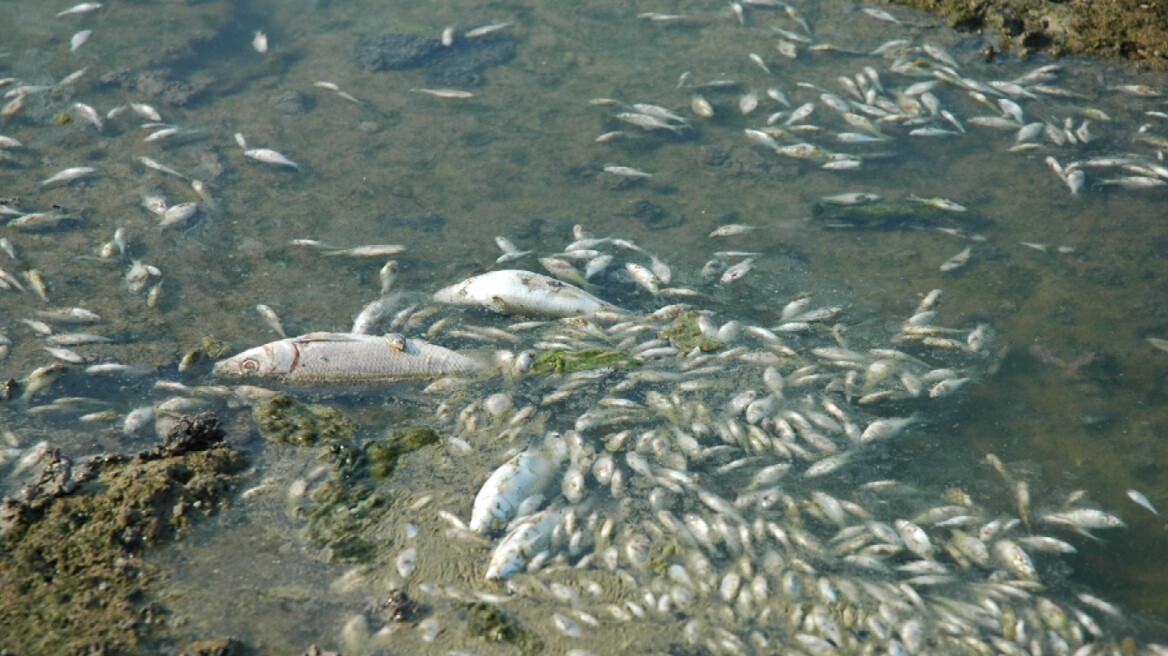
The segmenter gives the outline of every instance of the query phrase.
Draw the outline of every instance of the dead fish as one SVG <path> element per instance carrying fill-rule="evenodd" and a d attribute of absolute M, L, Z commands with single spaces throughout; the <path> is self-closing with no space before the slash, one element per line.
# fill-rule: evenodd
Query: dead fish
<path fill-rule="evenodd" d="M 90 176 L 97 172 L 97 168 L 82 166 L 80 167 L 73 167 L 65 169 L 57 173 L 41 182 L 41 186 L 45 186 L 57 183 L 67 183 Z"/>
<path fill-rule="evenodd" d="M 589 284 L 583 275 L 569 262 L 561 258 L 549 257 L 542 257 L 537 261 L 550 273 L 558 279 L 577 284 L 583 287 L 589 286 Z"/>
<path fill-rule="evenodd" d="M 255 308 L 271 329 L 281 336 L 286 338 L 286 334 L 279 317 L 272 308 L 264 304 L 258 304 Z"/>
<path fill-rule="evenodd" d="M 105 6 L 99 2 L 84 2 L 75 5 L 65 10 L 61 11 L 56 14 L 57 17 L 62 17 L 67 15 L 71 15 L 87 13 L 95 11 Z"/>
<path fill-rule="evenodd" d="M 752 268 L 754 258 L 748 258 L 730 267 L 724 271 L 720 279 L 721 284 L 726 285 L 738 280 L 745 276 Z"/>
<path fill-rule="evenodd" d="M 429 342 L 392 333 L 378 336 L 341 333 L 318 332 L 273 342 L 250 349 L 217 363 L 213 368 L 214 375 L 236 379 L 273 379 L 288 383 L 374 383 L 472 374 L 481 370 L 483 365 L 473 359 Z"/>
<path fill-rule="evenodd" d="M 327 256 L 381 257 L 399 254 L 405 251 L 406 247 L 402 245 L 386 244 L 379 244 L 375 245 L 366 245 L 348 248 L 329 250 L 324 253 Z"/>
<path fill-rule="evenodd" d="M 756 227 L 742 224 L 728 224 L 719 227 L 710 233 L 708 237 L 723 237 L 739 235 L 749 232 L 756 229 Z"/>
<path fill-rule="evenodd" d="M 607 165 L 603 167 L 603 171 L 610 174 L 623 177 L 640 178 L 649 178 L 653 175 L 632 167 L 617 165 Z"/>
<path fill-rule="evenodd" d="M 972 247 L 968 247 L 957 254 L 945 261 L 940 267 L 941 272 L 947 272 L 955 270 L 962 267 L 968 263 L 971 257 Z"/>
<path fill-rule="evenodd" d="M 495 260 L 497 264 L 504 263 L 519 259 L 534 252 L 530 250 L 524 251 L 519 250 L 515 244 L 505 237 L 497 236 L 495 239 L 496 243 L 503 253 L 500 257 Z"/>
<path fill-rule="evenodd" d="M 500 270 L 478 275 L 434 293 L 435 302 L 458 305 L 473 305 L 487 308 L 500 313 L 510 313 L 561 316 L 589 315 L 599 312 L 623 312 L 623 310 L 567 283 L 533 272 L 521 270 Z"/>
<path fill-rule="evenodd" d="M 447 88 L 412 88 L 411 92 L 420 93 L 440 98 L 449 99 L 468 99 L 475 96 L 472 92 L 457 89 Z"/>
<path fill-rule="evenodd" d="M 275 150 L 264 148 L 247 149 L 244 153 L 245 156 L 260 162 L 287 167 L 299 171 L 299 165 Z"/>
<path fill-rule="evenodd" d="M 267 36 L 263 30 L 259 30 L 255 34 L 252 41 L 252 46 L 255 51 L 262 54 L 267 53 L 269 45 Z"/>

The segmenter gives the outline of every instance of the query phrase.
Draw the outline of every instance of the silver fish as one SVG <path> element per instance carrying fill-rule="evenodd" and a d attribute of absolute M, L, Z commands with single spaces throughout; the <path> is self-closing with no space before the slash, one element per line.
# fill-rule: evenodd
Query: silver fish
<path fill-rule="evenodd" d="M 434 300 L 440 303 L 460 305 L 475 305 L 488 308 L 501 313 L 536 314 L 558 316 L 587 315 L 603 311 L 618 312 L 622 310 L 578 288 L 563 282 L 534 272 L 519 270 L 499 270 L 472 277 L 460 283 L 445 288 L 435 293 Z"/>
<path fill-rule="evenodd" d="M 288 167 L 298 171 L 300 169 L 299 165 L 280 153 L 274 150 L 265 148 L 250 149 L 245 151 L 244 155 L 259 162 Z"/>
<path fill-rule="evenodd" d="M 483 366 L 475 360 L 443 347 L 397 334 L 379 336 L 318 332 L 273 342 L 250 349 L 217 363 L 213 370 L 216 376 L 233 378 L 274 379 L 289 383 L 371 383 L 470 374 L 480 370 Z"/>

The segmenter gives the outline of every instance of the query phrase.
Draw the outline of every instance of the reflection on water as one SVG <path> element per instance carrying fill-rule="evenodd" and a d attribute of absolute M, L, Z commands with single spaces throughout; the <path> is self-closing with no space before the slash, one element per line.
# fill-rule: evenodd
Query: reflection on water
<path fill-rule="evenodd" d="M 33 329 L 22 322 L 44 308 L 83 305 L 106 317 L 94 330 L 117 340 L 75 348 L 93 362 L 116 361 L 157 369 L 147 376 L 89 376 L 73 371 L 28 403 L 10 400 L 0 412 L 22 448 L 46 439 L 73 455 L 136 448 L 149 439 L 120 433 L 120 414 L 166 397 L 152 387 L 158 378 L 211 383 L 205 371 L 179 376 L 178 358 L 211 338 L 239 350 L 275 338 L 253 307 L 262 302 L 277 310 L 289 334 L 344 329 L 375 292 L 382 259 L 329 256 L 289 240 L 314 239 L 340 246 L 403 244 L 399 286 L 411 293 L 430 291 L 492 266 L 497 234 L 544 255 L 568 242 L 577 222 L 593 234 L 625 236 L 669 263 L 685 285 L 698 287 L 722 315 L 772 325 L 782 303 L 804 292 L 845 306 L 849 335 L 887 334 L 915 306 L 922 291 L 944 287 L 943 325 L 991 323 L 1010 350 L 1001 369 L 896 447 L 884 474 L 930 486 L 957 486 L 1003 497 L 983 456 L 990 452 L 1030 474 L 1036 498 L 1056 498 L 1081 487 L 1128 524 L 1066 560 L 1077 583 L 1159 621 L 1167 617 L 1164 521 L 1130 502 L 1124 492 L 1133 487 L 1168 508 L 1162 443 L 1166 355 L 1144 339 L 1168 336 L 1162 276 L 1165 253 L 1162 188 L 1130 190 L 1104 182 L 1134 175 L 1154 180 L 1168 125 L 1164 101 L 1123 87 L 1165 84 L 1094 60 L 1066 60 L 1048 86 L 1067 91 L 1013 95 L 1025 116 L 1013 129 L 978 126 L 972 117 L 1010 117 L 996 97 L 946 81 L 928 91 L 953 120 L 925 107 L 918 126 L 854 112 L 850 122 L 828 106 L 824 92 L 849 100 L 848 88 L 872 66 L 887 98 L 905 107 L 922 100 L 902 93 L 940 65 L 920 52 L 895 73 L 896 57 L 867 54 L 895 38 L 942 47 L 959 62 L 962 79 L 981 82 L 1015 80 L 1049 61 L 981 61 L 979 36 L 875 21 L 846 2 L 805 3 L 797 9 L 812 37 L 785 11 L 746 6 L 741 20 L 724 4 L 691 2 L 667 9 L 684 20 L 650 20 L 625 5 L 422 3 L 291 3 L 112 4 L 95 12 L 61 17 L 31 2 L 0 9 L 6 30 L 0 74 L 16 85 L 51 85 L 72 71 L 89 67 L 76 83 L 28 94 L 0 125 L 0 133 L 24 144 L 0 151 L 9 207 L 72 216 L 70 223 L 40 232 L 0 226 L 18 257 L 0 256 L 0 267 L 17 274 L 35 268 L 48 283 L 49 304 L 30 293 L 0 291 L 0 332 L 13 342 L 0 370 L 17 380 L 50 361 Z M 280 492 L 226 512 L 159 562 L 174 562 L 175 589 L 209 581 L 165 600 L 191 622 L 190 634 L 233 633 L 287 650 L 335 632 L 369 595 L 325 591 L 340 567 L 325 565 L 297 537 Z M 501 22 L 517 45 L 514 60 L 477 71 L 464 85 L 474 98 L 448 99 L 411 91 L 439 86 L 426 67 L 372 72 L 358 67 L 357 42 L 391 32 L 438 37 L 448 24 L 461 30 Z M 827 157 L 783 157 L 747 139 L 743 129 L 764 129 L 772 112 L 779 145 L 804 142 L 863 160 L 855 170 L 824 170 Z M 739 287 L 704 284 L 698 272 L 718 249 L 761 252 Z M 365 396 L 338 401 L 373 434 L 419 409 Z M 72 395 L 98 397 L 119 413 L 117 422 L 79 423 L 76 412 L 32 412 L 29 407 Z M 255 445 L 257 477 L 297 478 L 312 468 L 307 456 Z M 646 131 L 617 116 L 638 101 L 681 112 L 690 127 Z M 202 206 L 192 223 L 162 230 L 143 200 L 154 195 Z M 1128 158 L 1129 168 L 1082 165 L 1086 183 L 1076 195 L 1044 160 L 1051 156 L 1062 166 L 1095 158 Z M 825 210 L 820 199 L 845 192 L 878 193 L 893 217 L 861 209 Z M 239 132 L 252 148 L 273 148 L 301 165 L 299 172 L 247 159 L 231 137 Z M 616 304 L 648 309 L 659 305 L 629 284 L 601 284 L 599 292 Z M 1017 129 L 1034 120 L 1087 143 L 1056 145 L 1043 133 L 1019 150 Z M 123 277 L 135 259 L 159 268 L 140 293 L 129 292 Z M 40 185 L 56 171 L 77 166 L 97 168 L 96 177 L 64 185 Z M 447 500 L 466 513 L 479 480 L 450 482 Z M 948 213 L 905 201 L 907 195 L 954 200 L 968 211 Z M 715 241 L 705 235 L 729 222 L 758 227 L 747 235 Z M 126 229 L 126 255 L 99 256 L 118 228 Z M 129 108 L 109 114 L 129 102 L 150 102 L 163 116 L 156 122 Z M 607 164 L 633 167 L 653 177 L 627 178 L 601 172 Z M 938 267 L 969 245 L 970 263 L 949 273 Z M 695 118 L 690 107 L 696 94 L 712 104 L 713 118 Z M 839 131 L 882 137 L 874 143 L 841 144 Z M 252 50 L 253 32 L 262 28 L 270 39 L 267 54 Z M 102 127 L 86 122 L 76 102 L 97 108 Z M 787 126 L 790 111 L 814 102 L 814 113 Z M 143 165 L 142 155 L 180 172 L 187 180 Z M 500 450 L 474 468 L 482 477 L 500 462 Z M 70 36 L 91 28 L 90 39 L 70 54 Z M 909 136 L 916 126 L 954 132 L 944 136 Z M 739 103 L 756 93 L 760 107 L 744 116 Z M 146 135 L 174 126 L 180 133 L 144 143 Z M 791 100 L 787 108 L 766 93 L 772 87 Z M 297 629 L 277 612 L 292 607 Z M 410 490 L 410 470 L 394 486 Z"/>

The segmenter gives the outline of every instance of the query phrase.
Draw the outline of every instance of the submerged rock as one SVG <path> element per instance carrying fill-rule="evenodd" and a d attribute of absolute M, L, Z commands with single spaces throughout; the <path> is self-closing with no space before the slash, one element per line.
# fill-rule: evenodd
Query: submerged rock
<path fill-rule="evenodd" d="M 516 48 L 515 39 L 505 34 L 496 34 L 467 40 L 459 35 L 450 46 L 444 47 L 438 39 L 419 35 L 391 33 L 363 41 L 356 46 L 355 57 L 358 67 L 370 71 L 399 70 L 421 68 L 428 81 L 436 85 L 461 87 L 476 86 L 482 83 L 482 73 L 487 69 L 507 63 L 514 57 Z"/>

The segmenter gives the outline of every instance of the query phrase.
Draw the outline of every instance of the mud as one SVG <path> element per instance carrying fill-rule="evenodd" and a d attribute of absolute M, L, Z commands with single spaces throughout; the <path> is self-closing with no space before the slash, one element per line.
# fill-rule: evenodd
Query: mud
<path fill-rule="evenodd" d="M 139 652 L 166 622 L 166 610 L 150 600 L 150 587 L 162 574 L 141 559 L 144 550 L 178 538 L 200 517 L 213 513 L 223 503 L 237 474 L 247 465 L 247 455 L 227 445 L 216 417 L 208 412 L 194 417 L 184 417 L 160 444 L 133 455 L 99 454 L 74 464 L 55 450 L 47 453 L 39 478 L 2 501 L 0 520 L 0 645 L 26 655 L 45 654 Z"/>
<path fill-rule="evenodd" d="M 1090 2 L 1057 2 L 1046 0 L 891 0 L 895 4 L 910 6 L 942 16 L 952 27 L 973 31 L 992 30 L 999 35 L 998 48 L 1025 54 L 1040 51 L 1056 56 L 1086 54 L 1133 61 L 1150 70 L 1168 70 L 1168 6 L 1161 2 L 1146 2 L 1139 0 L 1097 0 Z M 983 54 L 991 57 L 997 52 L 988 47 Z"/>

